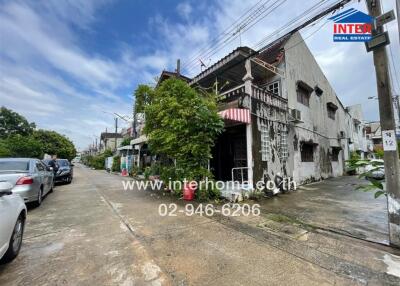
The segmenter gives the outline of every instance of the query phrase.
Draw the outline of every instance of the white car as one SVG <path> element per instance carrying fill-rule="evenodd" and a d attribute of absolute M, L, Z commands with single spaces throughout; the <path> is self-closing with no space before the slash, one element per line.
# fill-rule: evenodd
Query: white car
<path fill-rule="evenodd" d="M 365 167 L 365 171 L 370 173 L 367 177 L 380 180 L 385 178 L 385 171 L 384 164 L 384 160 L 380 159 L 372 159 L 369 164 Z"/>
<path fill-rule="evenodd" d="M 27 211 L 24 201 L 20 195 L 12 193 L 13 185 L 8 182 L 0 182 L 0 263 L 4 263 L 9 262 L 17 256 L 21 248 L 25 223 Z"/>

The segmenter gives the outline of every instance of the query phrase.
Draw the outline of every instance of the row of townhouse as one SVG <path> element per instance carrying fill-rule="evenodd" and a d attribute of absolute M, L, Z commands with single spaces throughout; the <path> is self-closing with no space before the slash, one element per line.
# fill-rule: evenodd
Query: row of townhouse
<path fill-rule="evenodd" d="M 238 180 L 249 181 L 251 185 L 260 180 L 273 179 L 277 175 L 292 177 L 295 181 L 301 184 L 331 177 L 344 175 L 345 169 L 345 160 L 349 159 L 350 152 L 354 151 L 364 156 L 369 152 L 367 145 L 361 105 L 344 107 L 299 33 L 285 35 L 258 53 L 247 47 L 239 47 L 191 79 L 180 76 L 192 86 L 204 88 L 223 87 L 217 90 L 220 114 L 224 118 L 225 126 L 224 132 L 217 138 L 212 153 L 210 167 L 216 180 Z M 132 145 L 138 145 L 134 149 L 146 148 L 145 135 L 132 140 Z M 162 72 L 160 81 L 178 74 L 169 72 Z M 140 162 L 140 151 L 136 155 Z"/>

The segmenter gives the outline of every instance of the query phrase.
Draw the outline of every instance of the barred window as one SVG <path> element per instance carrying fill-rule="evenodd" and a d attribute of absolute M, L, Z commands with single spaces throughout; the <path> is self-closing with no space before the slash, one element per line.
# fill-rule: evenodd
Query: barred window
<path fill-rule="evenodd" d="M 270 159 L 271 151 L 271 146 L 270 142 L 268 126 L 263 122 L 261 122 L 261 147 L 262 161 L 268 161 L 269 157 Z"/>
<path fill-rule="evenodd" d="M 335 117 L 336 111 L 338 108 L 334 103 L 330 102 L 328 102 L 327 105 L 327 109 L 328 117 L 334 120 L 335 120 Z"/>
<path fill-rule="evenodd" d="M 301 146 L 301 161 L 304 162 L 313 162 L 314 160 L 314 147 L 312 144 L 304 143 Z"/>
<path fill-rule="evenodd" d="M 339 154 L 341 149 L 339 148 L 332 148 L 331 159 L 331 161 L 336 162 L 339 160 Z"/>
<path fill-rule="evenodd" d="M 288 158 L 288 148 L 287 135 L 287 131 L 286 126 L 281 130 L 280 131 L 280 135 L 279 150 L 280 158 L 283 162 L 284 161 Z"/>
<path fill-rule="evenodd" d="M 302 81 L 297 81 L 297 101 L 302 104 L 308 107 L 310 106 L 310 99 L 311 93 L 313 90 L 311 87 Z"/>

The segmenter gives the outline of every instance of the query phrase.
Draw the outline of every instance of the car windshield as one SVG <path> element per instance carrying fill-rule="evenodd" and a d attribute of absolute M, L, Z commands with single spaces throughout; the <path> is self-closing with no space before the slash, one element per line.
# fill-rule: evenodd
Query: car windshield
<path fill-rule="evenodd" d="M 5 171 L 28 171 L 29 169 L 29 161 L 15 161 L 9 160 L 11 161 L 0 161 L 0 172 Z"/>
<path fill-rule="evenodd" d="M 57 160 L 58 165 L 61 167 L 69 166 L 69 162 L 66 160 Z"/>

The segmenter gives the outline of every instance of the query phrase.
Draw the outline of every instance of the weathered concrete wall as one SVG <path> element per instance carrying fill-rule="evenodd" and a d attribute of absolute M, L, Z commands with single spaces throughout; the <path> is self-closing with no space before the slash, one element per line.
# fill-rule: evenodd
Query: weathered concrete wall
<path fill-rule="evenodd" d="M 302 39 L 299 33 L 295 33 L 288 41 L 285 45 L 285 80 L 282 81 L 282 88 L 288 100 L 289 109 L 296 109 L 301 111 L 302 122 L 296 123 L 292 123 L 289 130 L 289 145 L 290 161 L 289 165 L 293 167 L 293 173 L 294 179 L 300 183 L 304 183 L 322 179 L 332 176 L 338 176 L 343 174 L 345 154 L 347 152 L 346 141 L 339 139 L 341 131 L 346 133 L 346 111 L 308 48 Z M 297 81 L 301 81 L 313 88 L 317 86 L 324 91 L 320 97 L 315 93 L 315 89 L 311 94 L 309 107 L 302 104 L 297 101 Z M 300 150 L 302 142 L 309 142 L 315 144 L 314 153 L 314 163 L 301 162 Z M 327 102 L 331 102 L 338 107 L 334 120 L 328 117 L 327 106 Z M 339 162 L 331 162 L 331 147 L 341 147 L 342 149 L 339 154 Z"/>
<path fill-rule="evenodd" d="M 348 118 L 349 118 L 348 122 L 350 133 L 351 140 L 350 151 L 361 151 L 364 156 L 363 152 L 368 152 L 368 145 L 365 132 L 365 123 L 363 119 L 362 108 L 360 104 L 355 105 L 346 107 L 348 114 Z M 355 120 L 359 122 L 358 126 L 355 126 Z"/>
<path fill-rule="evenodd" d="M 285 176 L 292 176 L 288 171 L 287 160 L 282 160 L 280 157 L 279 143 L 281 142 L 281 134 L 286 128 L 287 115 L 285 111 L 272 107 L 260 101 L 253 98 L 252 101 L 252 133 L 253 141 L 252 150 L 254 163 L 253 172 L 253 178 L 254 182 L 262 180 L 272 180 L 278 174 Z M 263 123 L 268 127 L 271 150 L 271 154 L 267 161 L 262 161 L 261 148 L 261 127 Z"/>

